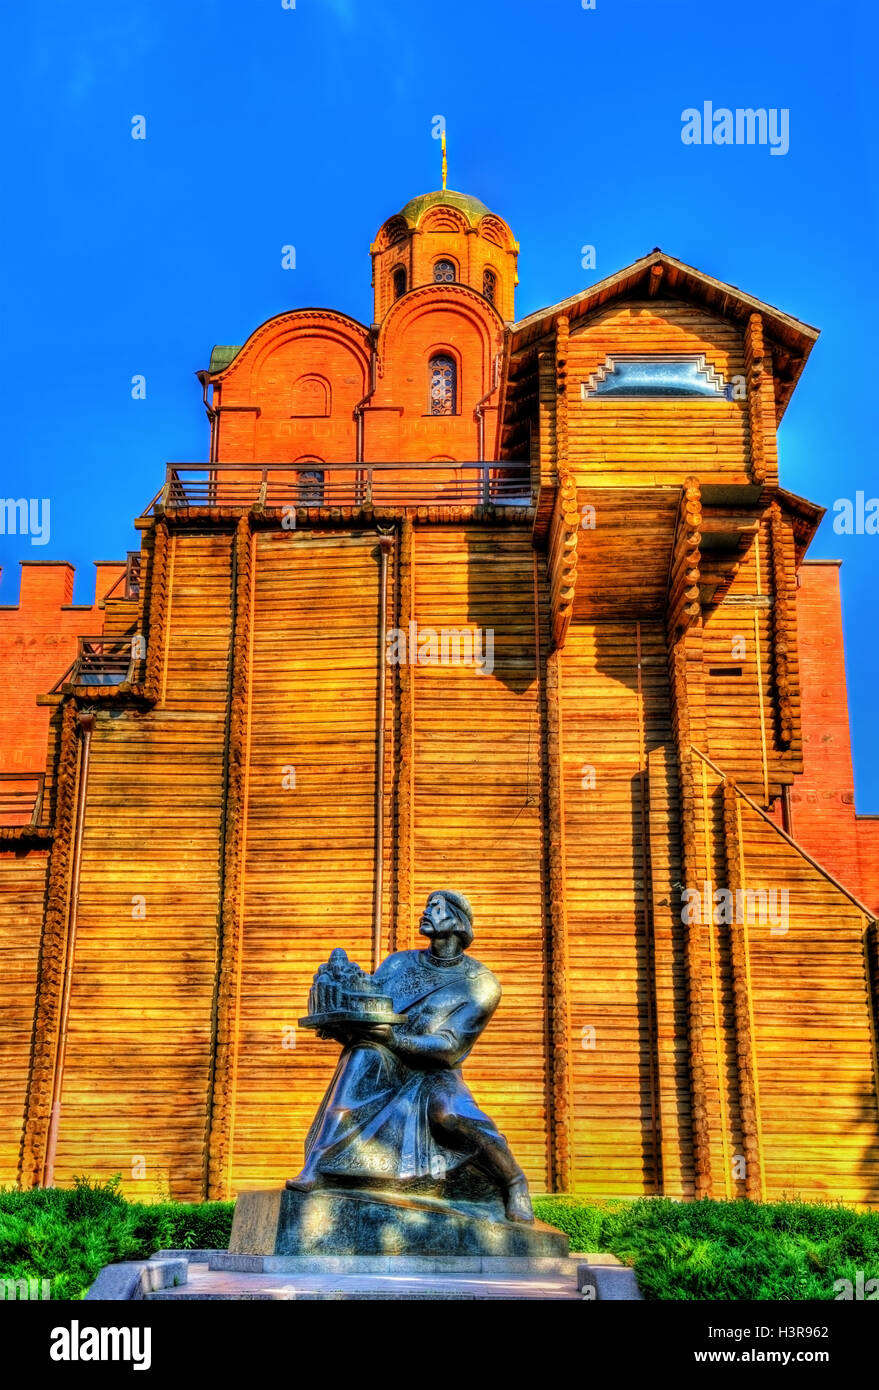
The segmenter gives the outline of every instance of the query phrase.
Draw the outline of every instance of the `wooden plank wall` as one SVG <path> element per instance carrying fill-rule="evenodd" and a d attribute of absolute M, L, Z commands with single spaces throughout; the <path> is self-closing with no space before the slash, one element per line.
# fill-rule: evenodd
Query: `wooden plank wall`
<path fill-rule="evenodd" d="M 3 989 L 3 1005 L 0 1009 L 0 1186 L 17 1183 L 26 1094 L 30 1065 L 39 955 L 46 890 L 48 853 L 42 850 L 0 852 L 0 979 Z"/>
<path fill-rule="evenodd" d="M 100 1177 L 121 1170 L 127 1193 L 151 1199 L 168 1186 L 175 1198 L 194 1200 L 203 1195 L 207 1102 L 212 1043 L 212 1005 L 216 976 L 221 822 L 231 613 L 231 534 L 217 531 L 172 537 L 172 581 L 167 658 L 162 667 L 163 702 L 151 713 L 101 711 L 95 725 L 84 832 L 78 928 L 70 1010 L 70 1027 L 55 1180 L 64 1185 L 83 1170 Z"/>
<path fill-rule="evenodd" d="M 590 623 L 578 620 L 570 628 L 562 662 L 562 703 L 574 1118 L 574 1189 L 593 1195 L 635 1195 L 659 1191 L 661 1142 L 655 1028 L 655 989 L 649 922 L 648 817 L 647 758 L 650 750 L 670 741 L 670 723 L 666 647 L 662 622 L 641 623 L 641 689 L 639 694 L 638 625 L 633 621 Z M 663 1029 L 674 1028 L 675 1005 L 670 1003 L 666 961 Z"/>
<path fill-rule="evenodd" d="M 359 534 L 268 531 L 257 534 L 251 664 L 251 705 L 238 1070 L 232 1154 L 233 1190 L 273 1185 L 300 1171 L 305 1137 L 338 1058 L 339 1048 L 295 1026 L 305 1012 L 312 975 L 333 948 L 341 945 L 364 969 L 371 969 L 375 755 L 379 597 L 378 545 L 374 530 Z"/>
<path fill-rule="evenodd" d="M 865 915 L 827 878 L 822 875 L 747 803 L 741 805 L 741 831 L 746 887 L 789 890 L 789 925 L 783 935 L 761 926 L 750 928 L 749 941 L 765 1196 L 769 1199 L 795 1194 L 812 1199 L 831 1197 L 849 1201 L 879 1203 L 879 1075 L 869 994 Z"/>
<path fill-rule="evenodd" d="M 713 1196 L 728 1195 L 727 1173 L 737 1158 L 742 1176 L 733 1183 L 733 1194 L 778 1199 L 788 1196 L 816 1200 L 830 1197 L 875 1204 L 879 1201 L 879 1062 L 875 1050 L 865 915 L 840 887 L 810 862 L 753 804 L 730 787 L 712 766 L 693 755 L 697 821 L 696 840 L 703 852 L 699 867 L 713 887 L 771 893 L 762 919 L 758 909 L 702 928 L 715 944 L 705 952 L 707 969 L 717 972 L 705 981 L 705 1031 Z M 718 981 L 720 1028 L 715 1032 L 711 1021 L 713 984 Z M 724 1110 L 717 1078 L 724 1078 Z"/>
<path fill-rule="evenodd" d="M 475 939 L 471 953 L 499 975 L 504 993 L 497 1013 L 463 1069 L 477 1099 L 504 1131 L 536 1191 L 547 1189 L 546 983 L 541 820 L 542 745 L 535 651 L 534 558 L 528 531 L 445 526 L 416 528 L 414 539 L 415 611 L 419 628 L 474 627 L 494 630 L 494 671 L 490 676 L 462 666 L 417 666 L 414 674 L 415 922 L 429 893 L 445 886 L 465 893 L 474 908 Z"/>
<path fill-rule="evenodd" d="M 790 751 L 779 743 L 778 694 L 774 632 L 775 581 L 768 514 L 761 523 L 759 537 L 740 558 L 738 571 L 718 601 L 704 610 L 704 671 L 707 718 L 707 754 L 763 805 L 767 785 L 771 788 L 781 773 L 790 781 L 791 769 L 800 765 L 802 744 L 798 726 Z M 785 646 L 795 709 L 799 706 L 797 645 L 793 631 Z M 744 655 L 737 675 L 733 641 L 744 641 Z"/>
<path fill-rule="evenodd" d="M 747 402 L 717 399 L 627 400 L 600 397 L 582 401 L 580 387 L 611 354 L 654 353 L 705 354 L 710 365 L 722 372 L 728 384 L 732 376 L 745 373 L 743 334 L 735 325 L 682 302 L 652 299 L 615 306 L 593 314 L 584 327 L 573 328 L 568 345 L 567 370 L 568 426 L 568 464 L 581 486 L 587 480 L 594 487 L 625 481 L 635 484 L 679 483 L 692 472 L 704 483 L 713 480 L 747 482 L 750 464 Z"/>
<path fill-rule="evenodd" d="M 371 963 L 376 705 L 379 668 L 379 548 L 375 531 L 261 531 L 241 537 L 253 582 L 235 584 L 232 529 L 170 532 L 166 651 L 150 655 L 160 703 L 150 711 L 102 707 L 95 716 L 83 851 L 78 932 L 56 1180 L 121 1171 L 131 1195 L 203 1195 L 215 1037 L 224 838 L 234 600 L 247 605 L 242 662 L 244 854 L 234 897 L 241 910 L 240 987 L 229 1012 L 233 1047 L 230 1190 L 277 1184 L 300 1167 L 303 1141 L 339 1053 L 297 1027 L 314 969 L 337 944 L 366 966 Z M 388 622 L 411 612 L 420 628 L 492 631 L 495 669 L 423 664 L 388 674 L 382 950 L 421 945 L 416 923 L 427 894 L 443 885 L 466 893 L 475 908 L 474 954 L 498 974 L 505 990 L 500 1009 L 464 1069 L 478 1102 L 499 1122 L 538 1192 L 550 1185 L 552 1144 L 547 1007 L 552 993 L 545 824 L 550 790 L 543 690 L 550 615 L 549 586 L 526 529 L 450 522 L 407 530 L 403 570 L 389 564 Z M 561 757 L 564 836 L 571 1110 L 566 1156 L 573 1190 L 594 1196 L 694 1193 L 681 890 L 681 801 L 662 620 L 573 620 L 553 680 Z M 784 934 L 703 926 L 700 1019 L 710 1189 L 715 1196 L 803 1194 L 879 1202 L 879 1110 L 863 913 L 742 797 L 731 821 L 729 783 L 694 754 L 688 804 L 696 888 L 731 884 L 790 890 L 790 926 Z M 0 957 L 15 988 L 0 1059 L 0 1182 L 16 1178 L 45 875 L 45 854 L 0 857 Z M 754 728 L 716 697 L 708 681 L 709 717 L 721 754 L 752 779 Z M 770 697 L 772 627 L 759 608 L 763 692 Z M 733 609 L 709 612 L 706 644 L 728 641 Z M 756 553 L 736 579 L 745 594 L 756 589 Z"/>

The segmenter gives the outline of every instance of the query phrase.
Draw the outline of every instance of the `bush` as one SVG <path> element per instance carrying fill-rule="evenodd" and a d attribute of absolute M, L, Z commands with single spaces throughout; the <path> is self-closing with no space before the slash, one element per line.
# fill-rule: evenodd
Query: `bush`
<path fill-rule="evenodd" d="M 879 1214 L 837 1205 L 787 1201 L 772 1203 L 704 1201 L 685 1203 L 662 1198 L 590 1202 L 573 1197 L 536 1197 L 535 1215 L 568 1234 L 573 1252 L 607 1251 L 634 1267 L 643 1293 L 648 1299 L 769 1300 L 834 1299 L 836 1279 L 879 1278 Z M 103 1183 L 77 1176 L 71 1189 L 0 1191 L 0 1279 L 50 1279 L 52 1299 L 81 1299 L 105 1263 L 148 1257 L 158 1249 L 227 1248 L 234 1203 L 128 1203 L 121 1194 L 118 1175 Z"/>
<path fill-rule="evenodd" d="M 118 1174 L 104 1183 L 76 1176 L 73 1188 L 0 1192 L 0 1280 L 50 1279 L 52 1299 L 82 1299 L 104 1264 L 147 1257 L 160 1248 L 227 1248 L 231 1227 L 233 1203 L 128 1203 L 120 1192 L 121 1178 Z"/>
<path fill-rule="evenodd" d="M 539 1198 L 534 1205 L 540 1218 L 568 1233 L 573 1251 L 608 1251 L 633 1267 L 646 1298 L 697 1300 L 831 1300 L 836 1297 L 835 1280 L 848 1279 L 854 1284 L 859 1270 L 867 1280 L 879 1277 L 879 1212 L 860 1212 L 846 1206 L 789 1201 L 761 1204 L 748 1201 L 716 1201 L 680 1202 L 659 1198 L 589 1204 L 566 1198 Z"/>

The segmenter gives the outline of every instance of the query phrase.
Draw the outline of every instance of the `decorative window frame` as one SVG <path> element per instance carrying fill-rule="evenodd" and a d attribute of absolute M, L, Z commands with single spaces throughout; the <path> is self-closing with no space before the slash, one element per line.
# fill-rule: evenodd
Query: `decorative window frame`
<path fill-rule="evenodd" d="M 645 401 L 678 400 L 705 401 L 732 400 L 732 385 L 726 381 L 722 372 L 708 362 L 705 354 L 680 353 L 646 354 L 615 353 L 607 355 L 604 362 L 581 385 L 581 400 L 640 400 Z M 640 391 L 612 393 L 601 393 L 598 388 L 610 377 L 616 374 L 617 365 L 626 364 L 650 364 L 687 363 L 694 364 L 699 375 L 704 377 L 706 386 L 711 387 L 710 391 L 681 391 L 667 394 Z"/>
<path fill-rule="evenodd" d="M 444 253 L 443 254 L 435 255 L 431 263 L 431 283 L 436 285 L 457 284 L 461 284 L 460 273 L 460 264 L 456 258 L 450 254 Z M 436 275 L 436 266 L 442 262 L 446 262 L 452 265 L 454 269 L 455 277 L 453 281 L 437 281 L 435 277 Z"/>
<path fill-rule="evenodd" d="M 427 386 L 426 416 L 433 420 L 453 419 L 459 417 L 462 413 L 461 391 L 462 387 L 461 356 L 458 351 L 445 345 L 434 345 L 428 350 L 426 360 Z M 434 414 L 431 408 L 432 402 L 431 388 L 432 384 L 432 374 L 431 363 L 438 357 L 447 357 L 454 363 L 454 410 L 449 414 Z"/>

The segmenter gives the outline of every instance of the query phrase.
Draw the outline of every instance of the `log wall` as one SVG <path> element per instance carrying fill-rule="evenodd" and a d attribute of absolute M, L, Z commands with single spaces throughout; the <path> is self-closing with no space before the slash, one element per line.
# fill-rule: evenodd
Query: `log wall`
<path fill-rule="evenodd" d="M 18 1182 L 20 1151 L 30 1069 L 40 949 L 46 892 L 48 856 L 45 850 L 0 852 L 0 978 L 3 990 L 3 1006 L 0 1010 L 0 1187 Z"/>
<path fill-rule="evenodd" d="M 473 627 L 494 633 L 494 672 L 485 675 L 468 666 L 419 665 L 414 672 L 414 845 L 416 919 L 430 891 L 445 886 L 465 892 L 474 908 L 474 955 L 498 975 L 505 993 L 498 1011 L 464 1068 L 478 1102 L 495 1118 L 538 1191 L 547 1187 L 547 1066 L 545 1004 L 547 984 L 542 871 L 541 789 L 543 748 L 535 641 L 535 562 L 528 531 L 487 528 L 425 527 L 414 534 L 414 606 L 420 628 Z M 538 576 L 545 621 L 547 612 L 543 578 Z"/>
<path fill-rule="evenodd" d="M 573 1111 L 574 1187 L 596 1195 L 636 1195 L 660 1190 L 662 1149 L 657 1060 L 657 998 L 649 876 L 649 797 L 647 773 L 648 755 L 671 737 L 664 625 L 632 622 L 571 624 L 561 664 L 566 855 L 566 891 L 569 944 Z M 663 1028 L 667 1035 L 675 1008 L 667 977 L 663 981 Z M 667 834 L 668 809 L 657 802 L 653 814 L 662 818 L 661 836 Z"/>
<path fill-rule="evenodd" d="M 231 628 L 232 537 L 224 531 L 172 537 L 167 649 L 160 654 L 161 706 L 150 713 L 102 711 L 97 716 L 91 745 L 69 1033 L 55 1180 L 66 1185 L 76 1173 L 108 1174 L 121 1170 L 127 1193 L 151 1198 L 169 1189 L 176 1198 L 195 1200 L 204 1194 L 208 1094 L 213 1048 L 213 1003 L 216 978 L 225 743 Z"/>
<path fill-rule="evenodd" d="M 864 910 L 781 835 L 712 760 L 720 745 L 748 790 L 763 768 L 754 761 L 754 690 L 738 718 L 718 700 L 711 678 L 712 643 L 729 641 L 728 618 L 756 611 L 766 707 L 780 680 L 772 606 L 692 605 L 671 632 L 659 616 L 591 620 L 574 612 L 561 650 L 552 651 L 554 595 L 545 559 L 534 553 L 528 528 L 449 519 L 440 524 L 417 518 L 390 525 L 386 620 L 390 629 L 491 634 L 493 667 L 407 661 L 386 673 L 381 953 L 418 945 L 418 917 L 429 891 L 446 885 L 467 893 L 475 907 L 475 954 L 499 975 L 505 992 L 501 1008 L 464 1069 L 477 1099 L 502 1126 L 537 1192 L 554 1187 L 594 1195 L 834 1196 L 879 1201 L 877 1083 Z M 336 944 L 370 964 L 374 896 L 377 696 L 381 663 L 377 529 L 283 529 L 247 516 L 213 526 L 173 525 L 162 534 L 148 613 L 148 681 L 156 706 L 97 703 L 92 734 L 56 1181 L 121 1171 L 131 1195 L 196 1198 L 277 1184 L 300 1167 L 304 1137 L 335 1063 L 336 1049 L 298 1028 L 313 971 Z M 74 768 L 78 734 L 71 701 L 55 723 L 63 735 L 50 751 L 47 814 L 66 806 L 54 846 L 53 955 L 37 1000 L 39 1048 L 30 1050 L 46 853 L 25 850 L 0 860 L 0 940 L 13 990 L 0 1092 L 5 1121 L 0 1172 L 32 1181 L 44 1156 L 61 964 L 71 919 L 63 901 L 77 788 L 56 796 L 58 748 Z M 789 890 L 790 928 L 782 934 L 712 921 L 685 926 L 680 888 L 705 885 Z M 749 597 L 780 582 L 770 535 L 760 533 L 728 590 Z M 777 764 L 784 754 L 778 720 L 766 737 Z M 698 487 L 681 501 L 697 535 Z"/>
<path fill-rule="evenodd" d="M 587 479 L 595 486 L 624 482 L 633 485 L 680 483 L 692 472 L 704 481 L 749 482 L 751 466 L 747 400 L 677 399 L 628 400 L 602 396 L 581 400 L 581 385 L 613 354 L 704 354 L 710 366 L 722 373 L 726 382 L 745 373 L 743 332 L 734 324 L 679 301 L 653 300 L 626 303 L 595 312 L 583 326 L 572 327 L 567 353 L 568 463 L 580 485 Z"/>
<path fill-rule="evenodd" d="M 374 531 L 357 534 L 269 531 L 257 533 L 251 641 L 241 962 L 237 1023 L 231 1022 L 238 1058 L 231 1168 L 231 1190 L 270 1185 L 297 1173 L 303 1162 L 303 1140 L 337 1061 L 337 1048 L 298 1028 L 315 969 L 337 945 L 365 968 L 371 968 L 375 754 L 379 603 L 378 548 Z"/>

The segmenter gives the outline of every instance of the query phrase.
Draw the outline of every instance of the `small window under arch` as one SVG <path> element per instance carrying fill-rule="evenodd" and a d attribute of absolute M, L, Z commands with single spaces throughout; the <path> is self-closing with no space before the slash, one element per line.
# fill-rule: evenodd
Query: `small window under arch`
<path fill-rule="evenodd" d="M 397 266 L 393 272 L 392 278 L 394 298 L 397 299 L 406 293 L 407 281 L 406 270 L 404 266 Z"/>
<path fill-rule="evenodd" d="M 489 268 L 485 268 L 483 274 L 483 292 L 484 296 L 490 303 L 495 304 L 496 300 L 497 282 L 497 277 L 495 272 Z"/>
<path fill-rule="evenodd" d="M 301 505 L 322 505 L 324 500 L 324 486 L 325 476 L 323 468 L 313 466 L 322 464 L 323 460 L 312 457 L 304 457 L 296 461 L 296 479 L 298 486 L 298 500 Z"/>
<path fill-rule="evenodd" d="M 431 358 L 429 366 L 429 414 L 437 416 L 449 416 L 457 413 L 457 397 L 456 364 L 454 359 L 447 354 L 438 354 Z"/>
<path fill-rule="evenodd" d="M 456 281 L 457 271 L 454 262 L 447 258 L 441 258 L 434 263 L 434 281 L 437 283 L 453 283 Z"/>

